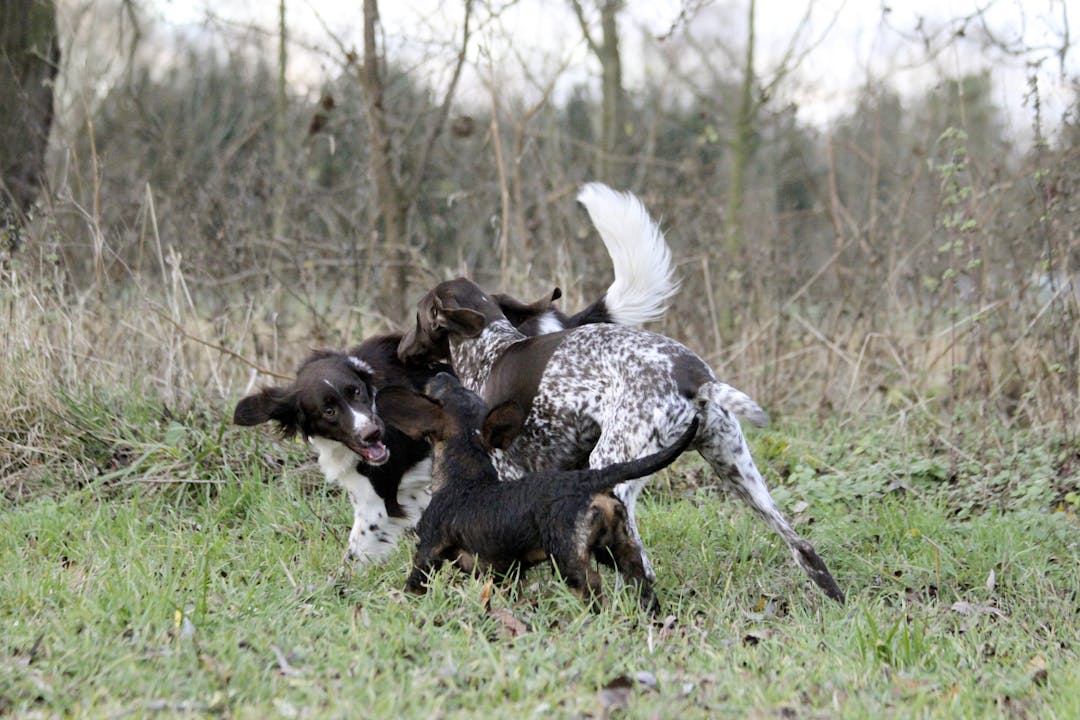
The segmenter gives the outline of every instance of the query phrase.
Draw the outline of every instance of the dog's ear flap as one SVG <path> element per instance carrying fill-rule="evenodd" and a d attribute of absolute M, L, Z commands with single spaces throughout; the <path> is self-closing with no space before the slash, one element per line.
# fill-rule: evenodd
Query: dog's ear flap
<path fill-rule="evenodd" d="M 484 314 L 470 308 L 454 307 L 447 307 L 437 295 L 434 299 L 435 323 L 448 331 L 470 338 L 480 335 L 487 324 Z"/>
<path fill-rule="evenodd" d="M 234 409 L 233 423 L 242 426 L 253 426 L 273 421 L 279 424 L 284 435 L 288 437 L 295 433 L 300 421 L 300 412 L 289 388 L 277 387 L 268 387 L 241 400 Z"/>
<path fill-rule="evenodd" d="M 405 331 L 397 347 L 397 354 L 400 360 L 407 363 L 425 355 L 434 347 L 428 339 L 422 328 L 419 311 L 413 326 Z"/>
<path fill-rule="evenodd" d="M 562 294 L 560 288 L 555 288 L 552 293 L 543 296 L 531 303 L 525 303 L 509 295 L 500 293 L 491 295 L 507 318 L 515 327 L 533 318 L 547 312 L 552 302 L 560 298 Z"/>
<path fill-rule="evenodd" d="M 481 433 L 482 439 L 489 448 L 505 450 L 521 432 L 524 426 L 526 414 L 522 407 L 513 399 L 502 403 L 489 411 L 482 424 Z"/>
<path fill-rule="evenodd" d="M 433 399 L 402 386 L 388 386 L 377 393 L 375 400 L 378 414 L 384 422 L 397 428 L 410 437 L 418 440 L 427 437 L 441 439 L 445 431 L 447 415 L 444 409 Z"/>

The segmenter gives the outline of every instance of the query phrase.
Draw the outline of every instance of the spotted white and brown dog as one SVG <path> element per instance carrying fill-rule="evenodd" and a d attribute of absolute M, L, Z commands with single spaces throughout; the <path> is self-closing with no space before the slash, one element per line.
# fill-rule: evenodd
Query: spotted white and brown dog
<path fill-rule="evenodd" d="M 303 436 L 318 453 L 319 466 L 327 481 L 344 487 L 355 515 L 348 543 L 348 557 L 359 562 L 378 561 L 394 549 L 405 531 L 413 528 L 430 498 L 431 450 L 428 442 L 411 438 L 381 418 L 374 399 L 376 390 L 401 385 L 421 393 L 430 379 L 450 367 L 439 363 L 402 363 L 396 353 L 402 334 L 376 336 L 345 352 L 318 352 L 301 364 L 294 382 L 284 386 L 264 388 L 242 399 L 233 411 L 236 425 L 276 424 L 285 436 Z M 673 277 L 670 251 L 658 227 L 640 201 L 632 194 L 618 192 L 596 182 L 584 186 L 579 196 L 612 259 L 614 280 L 604 295 L 574 316 L 563 315 L 554 305 L 558 292 L 527 304 L 507 295 L 494 296 L 503 314 L 526 334 L 535 335 L 593 323 L 641 324 L 661 317 L 677 287 Z M 445 354 L 446 348 L 437 344 L 424 349 L 426 354 Z"/>
<path fill-rule="evenodd" d="M 530 472 L 583 467 L 600 468 L 641 457 L 671 444 L 696 416 L 701 424 L 692 446 L 711 464 L 724 486 L 746 501 L 789 546 L 797 563 L 829 597 L 843 603 L 843 593 L 811 544 L 794 532 L 775 505 L 748 449 L 736 413 L 759 425 L 765 423 L 765 413 L 744 393 L 718 380 L 706 363 L 677 341 L 639 329 L 609 324 L 587 325 L 529 339 L 507 320 L 496 300 L 470 280 L 461 278 L 435 286 L 419 303 L 415 327 L 403 337 L 398 353 L 405 362 L 446 358 L 430 355 L 430 349 L 446 347 L 452 367 L 466 387 L 479 393 L 490 407 L 512 399 L 528 411 L 523 431 L 505 451 L 493 453 L 500 477 L 508 479 Z M 627 507 L 629 529 L 640 547 L 634 509 L 645 478 L 621 484 L 614 491 Z M 650 582 L 656 576 L 642 548 L 642 560 Z"/>

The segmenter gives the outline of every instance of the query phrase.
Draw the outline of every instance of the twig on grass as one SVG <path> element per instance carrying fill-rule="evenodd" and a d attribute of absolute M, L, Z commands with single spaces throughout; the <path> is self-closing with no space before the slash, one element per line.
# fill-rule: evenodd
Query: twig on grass
<path fill-rule="evenodd" d="M 332 524 L 316 512 L 314 508 L 311 504 L 310 499 L 305 495 L 304 497 L 305 505 L 309 511 L 319 522 L 324 530 L 327 530 L 334 538 L 339 545 L 344 544 L 341 537 Z"/>
<path fill-rule="evenodd" d="M 293 666 L 291 664 L 280 648 L 275 645 L 271 645 L 271 649 L 276 656 L 278 667 L 282 674 L 288 676 L 297 676 L 302 675 L 302 672 Z"/>
<path fill-rule="evenodd" d="M 292 574 L 288 568 L 283 561 L 279 559 L 279 562 L 289 582 L 294 589 L 298 588 L 298 585 Z"/>
<path fill-rule="evenodd" d="M 161 477 L 142 477 L 138 478 L 125 478 L 117 482 L 107 486 L 111 488 L 131 484 L 141 483 L 150 484 L 184 484 L 209 485 L 226 484 L 226 480 L 200 479 Z"/>

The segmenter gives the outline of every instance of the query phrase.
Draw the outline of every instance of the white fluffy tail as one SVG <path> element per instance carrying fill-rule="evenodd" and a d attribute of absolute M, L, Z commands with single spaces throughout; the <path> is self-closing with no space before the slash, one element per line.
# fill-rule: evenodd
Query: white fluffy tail
<path fill-rule="evenodd" d="M 705 383 L 698 391 L 698 399 L 710 401 L 746 420 L 757 427 L 763 427 L 767 425 L 769 420 L 767 413 L 752 399 L 745 393 L 723 382 L 716 381 Z"/>
<path fill-rule="evenodd" d="M 670 250 L 660 229 L 639 199 L 629 192 L 618 192 L 601 183 L 593 182 L 583 186 L 576 199 L 586 208 L 608 251 L 614 267 L 614 279 L 605 296 L 605 305 L 613 320 L 620 324 L 633 326 L 658 319 L 666 312 L 670 299 L 679 289 L 673 275 Z"/>

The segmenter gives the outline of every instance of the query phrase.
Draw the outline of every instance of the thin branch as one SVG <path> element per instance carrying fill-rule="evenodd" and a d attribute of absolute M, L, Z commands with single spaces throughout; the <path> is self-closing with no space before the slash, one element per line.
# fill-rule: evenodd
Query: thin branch
<path fill-rule="evenodd" d="M 494 74 L 494 62 L 489 54 L 488 58 L 489 88 L 491 96 L 491 124 L 490 128 L 500 190 L 501 206 L 501 221 L 499 237 L 500 265 L 500 283 L 504 287 L 507 283 L 509 244 L 510 195 L 506 173 L 506 166 L 500 132 L 498 99 Z"/>
<path fill-rule="evenodd" d="M 584 37 L 592 53 L 597 57 L 601 57 L 601 51 L 599 47 L 592 36 L 590 29 L 581 4 L 579 0 L 570 0 L 578 20 Z"/>
<path fill-rule="evenodd" d="M 265 368 L 237 353 L 220 345 L 192 335 L 170 316 L 156 308 L 150 308 L 154 313 L 169 323 L 186 339 L 218 351 L 237 360 L 262 374 L 278 379 L 291 382 L 295 377 L 278 373 Z"/>
<path fill-rule="evenodd" d="M 683 26 L 688 26 L 694 17 L 702 10 L 710 4 L 712 0 L 686 0 L 682 4 L 678 15 L 665 32 L 657 36 L 656 40 L 660 42 L 664 42 L 673 35 Z"/>
<path fill-rule="evenodd" d="M 473 0 L 465 0 L 465 13 L 462 40 L 460 50 L 456 59 L 454 70 L 448 87 L 438 111 L 428 131 L 428 136 L 421 152 L 414 166 L 410 181 L 405 193 L 406 197 L 414 197 L 418 192 L 424 178 L 431 155 L 435 145 L 445 126 L 451 104 L 466 60 L 470 34 L 470 22 L 472 15 Z"/>
<path fill-rule="evenodd" d="M 791 41 L 786 50 L 770 82 L 762 88 L 759 98 L 759 106 L 765 103 L 772 94 L 778 84 L 799 67 L 809 54 L 820 46 L 835 25 L 846 3 L 842 3 L 833 14 L 832 18 L 820 35 L 801 52 L 796 55 L 797 44 L 809 22 L 814 6 L 812 2 L 807 5 L 806 12 L 791 37 Z"/>

